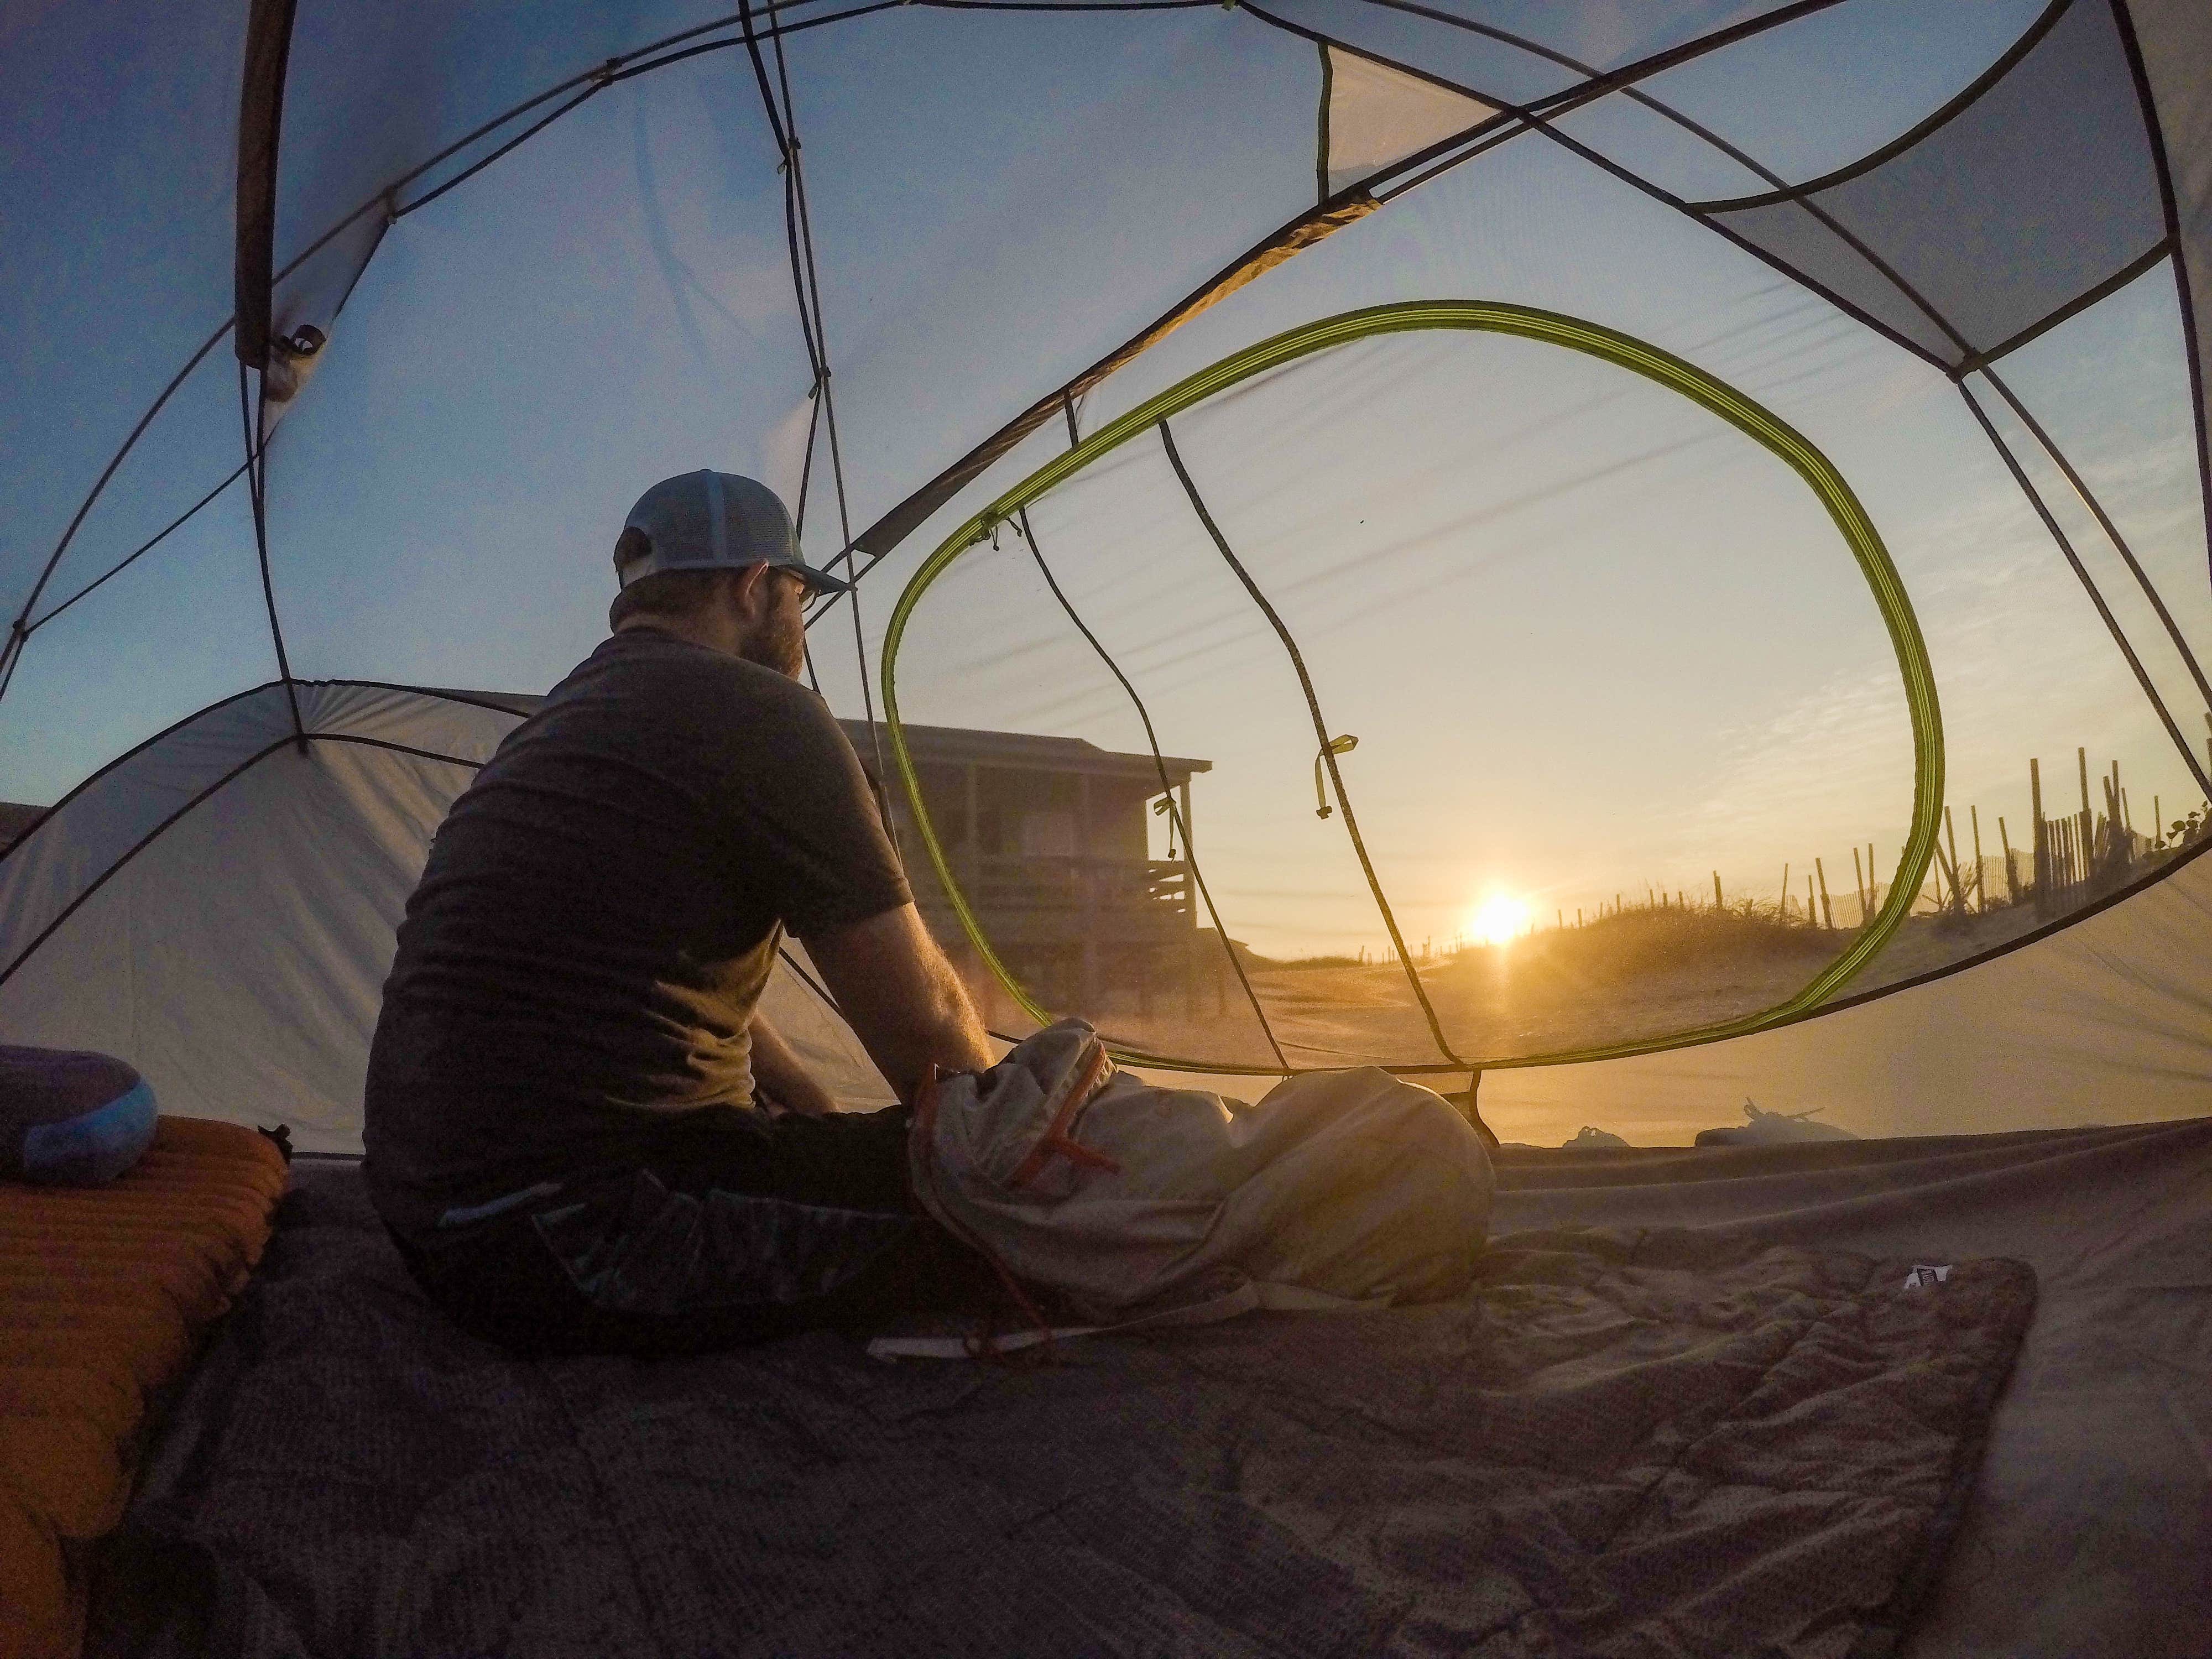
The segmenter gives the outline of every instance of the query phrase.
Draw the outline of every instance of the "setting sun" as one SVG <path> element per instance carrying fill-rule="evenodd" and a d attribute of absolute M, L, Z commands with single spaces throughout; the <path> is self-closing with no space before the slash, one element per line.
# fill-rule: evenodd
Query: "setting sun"
<path fill-rule="evenodd" d="M 1526 902 L 1499 893 L 1493 893 L 1483 901 L 1469 916 L 1468 935 L 1474 942 L 1492 945 L 1504 944 L 1527 930 L 1530 912 Z"/>

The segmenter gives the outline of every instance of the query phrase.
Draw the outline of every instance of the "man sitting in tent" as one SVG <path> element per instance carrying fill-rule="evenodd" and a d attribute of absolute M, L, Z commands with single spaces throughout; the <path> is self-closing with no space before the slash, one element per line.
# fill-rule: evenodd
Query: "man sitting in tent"
<path fill-rule="evenodd" d="M 973 1071 L 993 1060 L 967 994 L 922 925 L 857 758 L 822 698 L 802 685 L 804 598 L 848 586 L 804 563 L 784 505 L 757 481 L 704 471 L 662 482 L 640 499 L 618 540 L 612 633 L 502 744 L 447 816 L 408 907 L 371 1052 L 363 1128 L 369 1189 L 411 1271 L 437 1304 L 469 1328 L 520 1352 L 684 1352 L 960 1298 L 978 1281 L 980 1261 L 914 1209 L 906 1190 L 906 1108 L 844 1115 L 757 1008 L 786 928 L 803 940 L 845 1017 L 903 1101 L 929 1069 Z"/>

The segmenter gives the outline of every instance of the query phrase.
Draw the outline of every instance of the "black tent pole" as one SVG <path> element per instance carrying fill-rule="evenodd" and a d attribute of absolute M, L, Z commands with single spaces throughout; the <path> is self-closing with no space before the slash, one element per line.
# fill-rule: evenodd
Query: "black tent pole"
<path fill-rule="evenodd" d="M 2212 779 L 2160 696 L 2153 681 L 2070 541 L 2017 459 L 1967 385 L 1962 380 L 1957 383 L 1962 397 L 2074 572 L 2194 778 L 2212 799 Z"/>
<path fill-rule="evenodd" d="M 2212 709 L 2212 686 L 2163 599 L 2144 571 L 2130 546 L 2093 491 L 2036 417 L 1990 367 L 1985 365 L 1978 371 L 2002 397 L 2059 469 L 2125 563 L 2154 609 L 2194 680 L 2208 709 Z"/>

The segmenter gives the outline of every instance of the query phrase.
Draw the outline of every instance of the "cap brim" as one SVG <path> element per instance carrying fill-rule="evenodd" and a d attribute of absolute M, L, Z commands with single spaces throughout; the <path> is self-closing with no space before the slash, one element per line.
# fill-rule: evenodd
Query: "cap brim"
<path fill-rule="evenodd" d="M 853 584 L 848 580 L 838 578 L 809 566 L 793 565 L 781 567 L 799 574 L 805 579 L 811 592 L 817 595 L 843 593 L 851 591 Z"/>

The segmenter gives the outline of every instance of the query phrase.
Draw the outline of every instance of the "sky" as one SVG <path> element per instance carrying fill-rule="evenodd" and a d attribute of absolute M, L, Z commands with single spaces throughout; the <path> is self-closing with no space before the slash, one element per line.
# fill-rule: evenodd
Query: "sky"
<path fill-rule="evenodd" d="M 1548 917 L 1655 888 L 1770 898 L 1819 855 L 1837 889 L 1857 846 L 1894 860 L 1910 811 L 1911 753 L 1897 667 L 1863 581 L 1804 487 L 1740 434 L 1622 370 L 1517 341 L 1420 336 L 1355 345 L 1257 381 L 1175 422 L 1210 507 L 1301 641 L 1333 728 L 1360 738 L 1342 763 L 1365 836 L 1409 935 L 1447 939 L 1494 893 Z M 646 483 L 702 464 L 758 474 L 794 496 L 811 416 L 774 155 L 742 54 L 720 52 L 610 90 L 385 235 L 270 452 L 272 581 L 295 672 L 542 691 L 602 637 L 613 531 Z M 864 525 L 1012 412 L 1106 350 L 1311 199 L 1317 64 L 1310 45 L 1212 8 L 1143 19 L 901 11 L 794 40 L 792 54 L 850 520 Z M 2050 780 L 2119 761 L 2137 822 L 2197 794 L 2070 574 L 1945 380 L 1709 233 L 1540 140 L 1522 137 L 1412 192 L 1191 322 L 1089 398 L 1084 429 L 1268 332 L 1383 299 L 1490 296 L 1587 316 L 1682 354 L 1796 423 L 1859 492 L 1906 581 L 1936 666 L 1954 805 L 2022 823 L 2030 756 Z M 1277 954 L 1379 948 L 1382 935 L 1340 829 L 1312 809 L 1313 734 L 1289 668 L 1148 441 L 1112 457 L 1037 505 L 1036 532 L 1073 600 L 1144 692 L 1165 749 L 1215 763 L 1194 790 L 1199 846 L 1235 934 Z M 11 183 L 8 264 L 47 319 L 17 341 L 10 447 L 52 460 L 8 483 L 5 571 L 37 559 L 117 435 L 228 306 L 228 227 L 197 161 L 167 200 L 144 152 L 163 132 L 204 161 L 235 84 L 211 76 L 56 172 L 45 193 Z M 0 710 L 0 797 L 46 801 L 151 731 L 275 672 L 245 495 L 237 491 L 38 634 Z M 1654 86 L 1792 178 L 1820 173 L 1911 127 L 2002 50 L 2038 8 L 1856 0 Z M 2212 644 L 2212 612 L 2171 280 L 2161 268 L 2008 359 L 2003 371 L 2103 494 L 2200 650 Z M 1143 743 L 1133 710 L 1053 602 L 1024 550 L 1006 539 L 965 556 L 921 604 L 897 667 L 908 719 Z M 288 203 L 350 202 L 376 164 L 505 97 L 647 24 L 587 8 L 571 50 L 457 38 L 435 95 L 400 100 L 356 152 L 338 143 L 399 49 L 317 38 Z M 236 368 L 222 348 L 185 383 L 80 532 L 49 597 L 71 593 L 237 465 Z M 859 610 L 872 662 L 893 597 L 957 519 L 1065 445 L 1048 427 L 910 541 L 865 585 Z M 2194 738 L 2204 737 L 2197 697 L 2115 559 L 2059 483 L 2052 501 Z M 1576 129 L 1692 193 L 1741 179 L 1623 112 L 1596 108 Z M 816 635 L 825 691 L 843 714 L 863 711 L 847 612 Z M 835 478 L 818 452 L 805 538 L 817 559 L 839 545 Z M 1572 48 L 1602 64 L 1634 49 L 1624 14 L 1594 7 Z M 60 209 L 101 188 L 131 209 L 100 222 Z M 70 113 L 57 102 L 18 119 L 19 141 Z"/>

